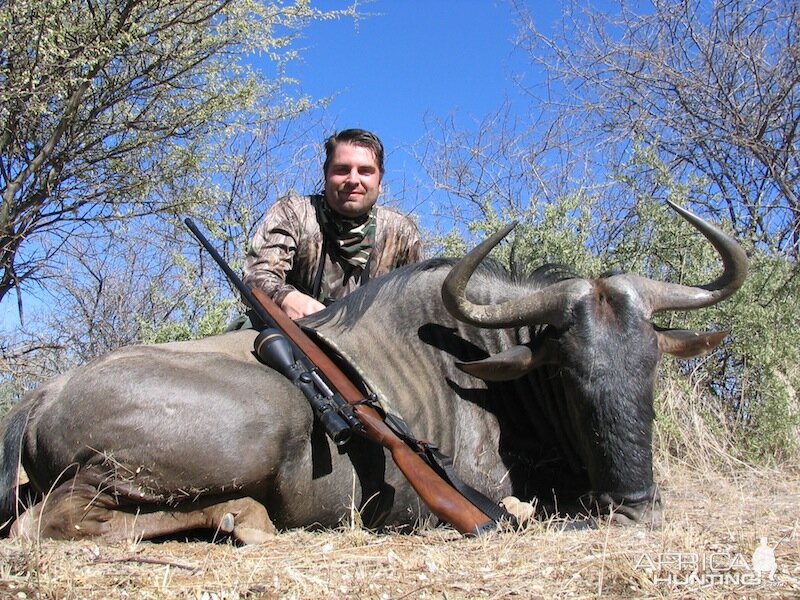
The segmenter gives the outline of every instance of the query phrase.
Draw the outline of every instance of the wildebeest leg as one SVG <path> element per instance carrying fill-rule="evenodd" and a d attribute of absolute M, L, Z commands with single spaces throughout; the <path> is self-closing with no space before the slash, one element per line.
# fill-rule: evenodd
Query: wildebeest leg
<path fill-rule="evenodd" d="M 135 507 L 122 505 L 114 496 L 78 479 L 73 479 L 52 490 L 39 503 L 28 509 L 12 526 L 9 537 L 68 539 L 87 537 L 98 537 L 111 541 L 157 538 L 187 530 L 204 529 L 232 534 L 234 538 L 245 544 L 256 544 L 264 541 L 276 531 L 264 506 L 251 498 L 240 498 L 209 504 L 185 504 L 163 510 L 150 506 L 143 506 L 140 511 Z"/>
<path fill-rule="evenodd" d="M 236 540 L 244 544 L 258 544 L 267 541 L 276 531 L 264 506 L 252 498 L 244 497 L 206 505 L 200 508 L 195 504 L 185 504 L 170 510 L 156 510 L 148 512 L 139 512 L 135 514 L 116 511 L 124 519 L 120 532 L 125 539 L 132 537 L 145 539 L 160 537 L 183 531 L 202 529 L 231 534 Z M 133 528 L 133 536 L 129 533 Z"/>
<path fill-rule="evenodd" d="M 385 481 L 386 465 L 386 458 L 382 446 L 360 437 L 355 437 L 348 442 L 347 452 L 359 481 L 361 492 L 361 502 L 359 508 L 359 512 L 364 526 L 369 529 L 377 529 L 383 526 L 391 511 L 395 497 L 395 489 Z"/>

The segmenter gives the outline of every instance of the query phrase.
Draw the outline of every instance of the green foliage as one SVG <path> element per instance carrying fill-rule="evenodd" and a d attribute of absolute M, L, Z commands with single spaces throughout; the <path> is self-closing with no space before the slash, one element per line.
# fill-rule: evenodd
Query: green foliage
<path fill-rule="evenodd" d="M 4 380 L 0 382 L 0 418 L 8 412 L 14 404 L 19 400 L 20 396 L 19 390 L 17 389 L 12 380 Z"/>
<path fill-rule="evenodd" d="M 716 364 L 709 366 L 709 376 L 716 382 L 713 388 L 739 426 L 735 432 L 740 445 L 749 457 L 768 459 L 796 456 L 800 450 L 800 409 L 796 397 L 800 384 L 800 351 L 797 340 L 797 325 L 800 321 L 800 310 L 794 300 L 800 296 L 800 279 L 795 266 L 786 260 L 757 251 L 751 257 L 750 275 L 744 286 L 728 305 L 719 307 L 719 319 L 726 319 L 732 332 L 730 344 L 723 349 Z"/>
<path fill-rule="evenodd" d="M 311 8 L 306 0 L 279 3 L 250 0 L 135 0 L 112 2 L 19 0 L 4 3 L 0 15 L 0 152 L 0 301 L 13 288 L 19 289 L 27 281 L 45 281 L 42 272 L 71 236 L 99 237 L 103 232 L 96 224 L 145 215 L 185 213 L 191 204 L 208 198 L 203 175 L 216 167 L 220 142 L 281 117 L 309 109 L 308 98 L 291 98 L 285 89 L 295 82 L 285 76 L 285 64 L 298 56 L 291 43 L 311 20 L 350 14 L 349 10 L 325 12 Z M 267 57 L 265 72 L 256 72 L 248 60 L 256 54 Z"/>
<path fill-rule="evenodd" d="M 602 269 L 603 261 L 592 252 L 590 241 L 593 235 L 592 199 L 581 194 L 559 197 L 556 201 L 538 206 L 534 205 L 527 210 L 505 210 L 502 217 L 489 207 L 484 210 L 484 218 L 471 222 L 467 227 L 472 239 L 481 239 L 492 234 L 511 221 L 518 221 L 517 225 L 508 237 L 510 243 L 502 244 L 493 250 L 491 256 L 514 273 L 523 277 L 545 262 L 570 266 L 582 273 L 592 274 Z M 443 246 L 447 255 L 462 256 L 469 248 L 467 242 L 459 231 L 451 230 L 444 239 Z"/>
<path fill-rule="evenodd" d="M 232 300 L 224 300 L 205 307 L 205 312 L 191 321 L 183 321 L 169 320 L 157 325 L 150 323 L 142 323 L 142 342 L 146 344 L 153 344 L 177 341 L 185 341 L 204 338 L 222 333 L 230 321 L 232 309 L 238 304 Z"/>
<path fill-rule="evenodd" d="M 452 229 L 440 239 L 436 240 L 437 245 L 440 246 L 440 254 L 443 256 L 449 256 L 456 257 L 463 256 L 468 250 L 466 242 L 460 232 L 456 229 Z M 427 245 L 431 245 L 429 241 Z"/>
<path fill-rule="evenodd" d="M 169 318 L 164 320 L 153 320 L 152 315 L 148 318 L 143 315 L 139 319 L 141 343 L 149 344 L 198 339 L 222 333 L 238 311 L 243 311 L 242 305 L 232 297 L 222 297 L 227 290 L 222 292 L 213 285 L 207 285 L 198 275 L 196 267 L 180 256 L 175 256 L 175 263 L 181 267 L 182 277 L 187 282 L 199 282 L 199 285 L 189 285 L 187 294 L 178 301 Z"/>
<path fill-rule="evenodd" d="M 699 411 L 709 430 L 730 436 L 740 457 L 749 460 L 767 460 L 795 457 L 799 454 L 800 409 L 794 396 L 800 384 L 797 365 L 800 358 L 796 335 L 797 325 L 800 321 L 800 309 L 793 300 L 800 292 L 797 265 L 791 260 L 742 240 L 750 256 L 749 275 L 742 288 L 731 298 L 715 306 L 691 312 L 657 315 L 656 322 L 662 326 L 700 330 L 726 330 L 732 333 L 710 356 L 679 362 L 681 368 L 670 376 L 672 383 L 689 376 L 704 399 L 705 410 Z M 621 226 L 612 252 L 620 267 L 655 279 L 700 286 L 716 278 L 722 269 L 716 252 L 694 229 L 659 202 L 639 201 Z M 650 163 L 650 176 L 670 199 L 695 210 L 689 203 L 698 181 L 674 182 L 653 153 L 641 147 L 634 157 L 637 168 Z M 648 185 L 641 180 L 627 182 L 638 188 Z M 729 223 L 719 223 L 724 228 L 729 228 Z"/>
<path fill-rule="evenodd" d="M 795 395 L 800 387 L 800 350 L 797 343 L 797 325 L 800 321 L 800 309 L 794 299 L 800 297 L 800 277 L 795 263 L 751 246 L 749 275 L 742 288 L 731 298 L 715 306 L 695 311 L 658 314 L 655 320 L 660 326 L 698 330 L 726 330 L 732 333 L 711 355 L 688 360 L 677 360 L 665 355 L 663 373 L 665 387 L 687 388 L 678 395 L 683 399 L 692 398 L 691 412 L 703 421 L 704 436 L 715 436 L 741 459 L 763 461 L 799 456 L 800 409 Z M 574 267 L 579 273 L 595 275 L 614 268 L 660 280 L 699 286 L 715 280 L 722 270 L 718 254 L 711 245 L 663 202 L 640 199 L 615 227 L 605 230 L 606 223 L 598 221 L 599 199 L 577 195 L 561 197 L 556 202 L 539 207 L 536 223 L 525 219 L 516 229 L 513 242 L 497 249 L 494 256 L 504 264 L 514 263 L 518 272 L 527 272 L 545 262 L 557 262 Z M 661 416 L 659 426 L 672 451 L 684 452 L 687 444 L 679 430 L 687 426 L 676 408 Z M 671 199 L 690 208 L 691 185 L 669 185 L 668 172 L 659 171 Z M 490 233 L 500 227 L 501 220 L 488 211 L 488 218 L 472 223 L 471 231 Z M 451 232 L 449 244 L 454 249 L 462 242 Z"/>
<path fill-rule="evenodd" d="M 526 274 L 545 262 L 570 266 L 579 273 L 589 275 L 596 274 L 602 267 L 602 262 L 598 256 L 592 254 L 590 241 L 594 230 L 594 220 L 592 212 L 593 198 L 588 198 L 580 192 L 572 195 L 560 197 L 554 202 L 539 207 L 538 216 L 526 215 L 526 219 L 518 229 L 513 247 L 513 256 L 514 269 L 521 274 Z"/>

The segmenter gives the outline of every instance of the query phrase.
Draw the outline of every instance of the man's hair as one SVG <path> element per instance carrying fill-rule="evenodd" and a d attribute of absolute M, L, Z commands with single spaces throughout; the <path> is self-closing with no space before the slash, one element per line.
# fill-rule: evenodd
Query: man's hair
<path fill-rule="evenodd" d="M 323 177 L 327 176 L 327 171 L 336 148 L 341 143 L 346 143 L 367 148 L 372 150 L 380 171 L 382 177 L 384 173 L 384 148 L 382 143 L 378 136 L 371 132 L 361 129 L 352 128 L 343 130 L 327 138 L 324 145 L 326 156 L 323 166 Z"/>

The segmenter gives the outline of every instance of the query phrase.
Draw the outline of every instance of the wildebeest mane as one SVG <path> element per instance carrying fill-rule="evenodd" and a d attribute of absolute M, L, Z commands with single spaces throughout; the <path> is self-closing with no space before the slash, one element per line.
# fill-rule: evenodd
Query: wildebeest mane
<path fill-rule="evenodd" d="M 388 286 L 394 296 L 401 295 L 413 280 L 421 273 L 438 269 L 444 266 L 454 264 L 456 259 L 446 259 L 436 258 L 403 267 L 371 281 L 368 285 L 359 288 L 343 298 L 337 300 L 325 310 L 301 320 L 302 325 L 308 325 L 314 328 L 331 322 L 335 322 L 346 328 L 352 327 L 375 301 L 380 293 Z"/>
<path fill-rule="evenodd" d="M 345 328 L 349 328 L 355 325 L 368 308 L 373 305 L 379 295 L 388 292 L 391 297 L 401 296 L 412 282 L 421 274 L 442 269 L 450 269 L 459 259 L 446 257 L 430 259 L 400 268 L 374 280 L 345 297 L 336 301 L 331 307 L 303 320 L 302 324 L 315 328 L 333 321 Z M 540 266 L 531 273 L 520 278 L 511 274 L 500 262 L 489 257 L 480 264 L 475 273 L 476 278 L 483 277 L 503 284 L 514 285 L 521 285 L 528 288 L 539 289 L 567 279 L 580 277 L 575 271 L 563 265 L 551 263 Z M 438 297 L 439 290 L 435 290 L 431 297 Z"/>
<path fill-rule="evenodd" d="M 526 283 L 538 288 L 549 286 L 565 280 L 573 279 L 582 277 L 575 270 L 562 264 L 554 263 L 546 263 L 536 269 L 526 277 Z"/>

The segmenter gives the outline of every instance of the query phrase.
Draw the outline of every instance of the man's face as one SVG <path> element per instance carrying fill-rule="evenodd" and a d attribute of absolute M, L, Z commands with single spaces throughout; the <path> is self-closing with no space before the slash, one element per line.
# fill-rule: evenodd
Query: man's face
<path fill-rule="evenodd" d="M 336 146 L 325 176 L 325 196 L 331 208 L 340 214 L 349 217 L 359 216 L 368 212 L 376 202 L 381 190 L 381 173 L 373 152 L 368 148 L 348 143 L 340 143 Z"/>

